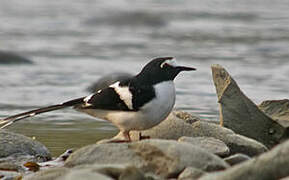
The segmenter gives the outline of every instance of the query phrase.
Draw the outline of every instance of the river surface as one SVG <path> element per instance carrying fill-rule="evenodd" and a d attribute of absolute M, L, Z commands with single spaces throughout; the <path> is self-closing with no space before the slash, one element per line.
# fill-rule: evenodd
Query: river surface
<path fill-rule="evenodd" d="M 203 118 L 214 121 L 218 121 L 218 110 L 217 99 L 211 75 L 210 64 L 220 64 L 225 67 L 234 78 L 246 95 L 258 104 L 264 100 L 289 98 L 289 1 L 279 0 L 245 0 L 241 1 L 227 0 L 222 1 L 208 0 L 182 0 L 178 1 L 166 0 L 149 0 L 145 1 L 123 0 L 110 1 L 104 0 L 27 0 L 23 1 L 15 0 L 0 0 L 0 50 L 16 52 L 32 60 L 33 64 L 0 65 L 0 118 L 24 111 L 61 102 L 90 94 L 85 89 L 102 76 L 112 72 L 129 72 L 135 74 L 153 57 L 164 56 L 175 56 L 179 64 L 197 67 L 197 72 L 184 72 L 175 79 L 177 95 L 175 108 L 195 113 Z M 7 129 L 16 132 L 35 138 L 46 145 L 55 156 L 70 148 L 76 148 L 93 143 L 102 138 L 108 138 L 117 133 L 117 129 L 108 122 L 93 118 L 70 109 L 66 109 L 45 114 L 16 123 Z"/>

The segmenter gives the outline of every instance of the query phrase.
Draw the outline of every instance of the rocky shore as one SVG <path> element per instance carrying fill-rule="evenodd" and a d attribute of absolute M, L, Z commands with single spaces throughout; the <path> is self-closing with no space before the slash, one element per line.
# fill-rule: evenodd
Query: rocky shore
<path fill-rule="evenodd" d="M 51 180 L 55 179 L 59 180 L 94 179 L 113 180 L 117 179 L 124 180 L 159 180 L 166 179 L 189 180 L 195 179 L 204 180 L 208 179 L 225 180 L 250 179 L 259 180 L 289 178 L 289 124 L 289 100 L 283 100 L 265 101 L 258 106 L 253 103 L 241 90 L 235 81 L 224 68 L 219 65 L 212 65 L 213 77 L 220 106 L 220 124 L 211 123 L 187 112 L 173 111 L 168 118 L 158 125 L 148 130 L 131 132 L 132 143 L 105 143 L 105 140 L 80 148 L 74 152 L 68 151 L 58 158 L 53 159 L 47 148 L 40 143 L 30 138 L 0 129 L 0 179 Z M 150 139 L 140 140 L 141 136 L 150 136 Z"/>

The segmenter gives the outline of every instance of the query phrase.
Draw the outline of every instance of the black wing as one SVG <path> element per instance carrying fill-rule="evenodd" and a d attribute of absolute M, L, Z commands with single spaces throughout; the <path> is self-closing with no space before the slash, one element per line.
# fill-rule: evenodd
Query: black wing
<path fill-rule="evenodd" d="M 131 111 L 128 107 L 122 99 L 121 101 L 119 94 L 111 87 L 108 88 L 104 89 L 99 91 L 99 92 L 94 94 L 90 96 L 88 96 L 89 98 L 85 100 L 86 103 L 87 104 L 80 108 L 91 109 L 95 109 L 112 110 Z"/>
<path fill-rule="evenodd" d="M 143 106 L 154 98 L 156 97 L 155 91 L 153 87 L 151 86 L 137 86 L 137 89 L 136 86 L 132 86 L 131 85 L 130 90 L 132 93 L 133 97 L 132 101 L 133 105 L 133 109 L 138 110 Z"/>
<path fill-rule="evenodd" d="M 126 80 L 119 83 L 119 87 L 128 87 L 129 91 L 132 95 L 132 109 L 129 108 L 125 102 L 121 99 L 119 94 L 115 91 L 114 87 L 110 87 L 99 91 L 99 92 L 94 94 L 90 96 L 88 100 L 87 101 L 86 99 L 87 105 L 81 108 L 100 109 L 113 110 L 132 111 L 136 111 L 140 109 L 140 108 L 151 100 L 156 96 L 154 88 L 150 85 L 140 84 L 130 80 Z"/>

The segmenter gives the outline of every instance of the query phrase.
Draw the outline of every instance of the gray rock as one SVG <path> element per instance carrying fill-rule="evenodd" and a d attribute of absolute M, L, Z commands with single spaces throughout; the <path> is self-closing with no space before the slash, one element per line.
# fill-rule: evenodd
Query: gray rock
<path fill-rule="evenodd" d="M 112 178 L 107 176 L 100 173 L 96 172 L 91 169 L 75 169 L 72 171 L 70 171 L 64 175 L 57 178 L 56 180 L 79 180 L 83 179 L 88 180 L 115 180 Z"/>
<path fill-rule="evenodd" d="M 176 116 L 178 118 L 183 120 L 187 123 L 191 124 L 198 121 L 203 120 L 200 117 L 195 114 L 186 112 L 184 111 L 173 111 L 174 116 Z"/>
<path fill-rule="evenodd" d="M 221 125 L 230 129 L 237 133 L 254 139 L 261 142 L 265 145 L 270 148 L 279 143 L 281 139 L 284 135 L 286 133 L 284 128 L 278 123 L 268 116 L 257 107 L 240 89 L 235 81 L 223 67 L 219 65 L 213 65 L 212 70 L 213 78 L 217 93 L 220 110 L 220 121 Z"/>
<path fill-rule="evenodd" d="M 131 131 L 130 134 L 132 140 L 138 141 L 140 138 L 140 132 L 142 136 L 149 136 L 150 138 L 163 139 L 171 139 L 176 140 L 183 136 L 191 136 L 196 137 L 199 135 L 195 135 L 192 126 L 176 116 L 177 111 L 174 111 L 163 121 L 158 125 L 150 129 L 142 131 Z"/>
<path fill-rule="evenodd" d="M 140 140 L 140 132 L 142 136 L 149 136 L 150 138 L 163 139 L 173 139 L 177 140 L 179 138 L 183 136 L 194 137 L 203 137 L 201 136 L 209 137 L 213 137 L 222 141 L 230 148 L 230 154 L 242 153 L 250 156 L 254 156 L 263 153 L 268 149 L 264 145 L 254 140 L 241 135 L 236 134 L 231 130 L 212 123 L 204 122 L 199 120 L 191 124 L 187 123 L 191 121 L 185 121 L 175 116 L 176 112 L 172 112 L 167 119 L 166 119 L 158 125 L 150 129 L 143 131 L 133 131 L 130 133 L 132 140 Z"/>
<path fill-rule="evenodd" d="M 124 180 L 133 180 L 137 179 L 139 180 L 143 180 L 147 179 L 142 171 L 128 164 L 94 164 L 90 165 L 84 165 L 75 167 L 70 169 L 62 167 L 58 168 L 52 168 L 44 170 L 42 170 L 34 174 L 30 174 L 23 179 L 30 180 L 34 180 L 39 179 L 44 180 L 48 179 L 65 180 L 75 180 L 82 179 L 85 177 L 86 180 L 92 179 L 111 180 L 115 179 Z"/>
<path fill-rule="evenodd" d="M 289 138 L 289 101 L 288 99 L 284 99 L 282 100 L 270 100 L 264 101 L 258 106 L 260 110 L 261 110 L 266 114 L 269 116 L 279 124 L 286 129 L 286 131 L 281 139 L 281 141 L 285 140 Z"/>
<path fill-rule="evenodd" d="M 45 161 L 47 159 L 40 156 L 27 155 L 19 154 L 13 154 L 9 156 L 4 158 L 0 158 L 0 169 L 5 169 L 9 168 L 14 167 L 15 171 L 21 172 L 25 172 L 26 171 L 23 167 L 22 165 L 27 162 L 36 162 L 41 163 Z"/>
<path fill-rule="evenodd" d="M 32 61 L 13 52 L 4 51 L 0 51 L 0 64 L 32 64 Z"/>
<path fill-rule="evenodd" d="M 226 144 L 218 139 L 211 137 L 188 137 L 184 136 L 178 139 L 179 142 L 186 142 L 198 147 L 202 148 L 210 152 L 219 156 L 224 157 L 230 154 L 230 150 Z"/>
<path fill-rule="evenodd" d="M 5 170 L 3 169 L 10 171 L 18 171 L 19 168 L 18 165 L 15 164 L 11 162 L 0 162 L 0 170 Z"/>
<path fill-rule="evenodd" d="M 288 99 L 284 99 L 282 100 L 268 100 L 264 101 L 259 105 L 258 106 L 260 110 L 261 110 L 269 116 L 274 120 L 279 121 L 281 125 L 284 125 L 284 127 L 288 127 L 289 125 L 289 101 Z"/>
<path fill-rule="evenodd" d="M 133 180 L 137 179 L 140 180 L 145 180 L 146 178 L 144 174 L 137 168 L 133 167 L 129 167 L 131 168 L 126 168 L 120 175 L 118 179 L 121 180 Z"/>
<path fill-rule="evenodd" d="M 23 174 L 13 171 L 4 171 L 0 170 L 0 179 L 3 180 L 14 180 L 21 179 L 22 175 Z"/>
<path fill-rule="evenodd" d="M 198 180 L 238 180 L 242 179 L 251 180 L 267 180 L 278 179 L 289 176 L 289 155 L 288 157 L 289 151 L 289 140 L 277 146 L 270 151 L 263 154 L 257 157 L 240 164 L 236 165 L 231 168 L 227 169 L 228 170 L 208 174 L 203 176 Z"/>
<path fill-rule="evenodd" d="M 205 174 L 205 172 L 199 169 L 197 169 L 192 167 L 188 167 L 178 176 L 178 180 L 188 180 L 197 179 L 201 176 Z"/>
<path fill-rule="evenodd" d="M 139 180 L 146 179 L 144 173 L 137 168 L 128 164 L 92 164 L 94 165 L 89 165 L 89 170 L 90 168 L 93 172 L 97 172 L 101 174 L 105 175 L 114 179 L 126 180 L 130 180 L 139 179 Z M 76 167 L 73 169 L 77 169 L 80 167 Z"/>
<path fill-rule="evenodd" d="M 97 80 L 97 82 L 96 82 L 87 88 L 87 91 L 94 93 L 98 91 L 99 90 L 106 88 L 110 85 L 118 81 L 127 79 L 131 77 L 132 77 L 132 75 L 128 73 L 120 72 L 114 72 L 116 73 L 111 73 L 104 76 Z"/>
<path fill-rule="evenodd" d="M 80 149 L 71 155 L 67 160 L 65 164 L 66 167 L 73 167 L 86 164 L 125 164 L 129 164 L 143 170 L 146 173 L 150 172 L 165 177 L 171 177 L 181 172 L 184 168 L 189 166 L 198 168 L 207 171 L 219 170 L 227 168 L 228 166 L 223 160 L 216 156 L 193 146 L 187 143 L 183 143 L 171 140 L 145 140 L 137 142 L 117 144 L 113 143 L 109 144 L 102 144 L 90 145 Z"/>
<path fill-rule="evenodd" d="M 232 166 L 238 164 L 247 160 L 251 159 L 250 157 L 244 154 L 238 153 L 233 155 L 232 155 L 228 157 L 224 158 L 225 161 Z"/>
<path fill-rule="evenodd" d="M 0 145 L 1 143 L 0 150 L 0 158 L 6 158 L 11 156 L 16 157 L 21 156 L 19 157 L 28 156 L 32 156 L 37 157 L 37 158 L 39 162 L 44 161 L 51 159 L 51 155 L 47 148 L 43 145 L 40 143 L 25 136 L 18 134 L 2 130 L 0 130 Z"/>
<path fill-rule="evenodd" d="M 68 168 L 62 167 L 58 167 L 56 168 L 52 168 L 44 170 L 39 171 L 35 173 L 27 175 L 23 177 L 23 180 L 54 180 L 59 179 L 59 180 L 70 171 Z"/>
<path fill-rule="evenodd" d="M 145 179 L 145 177 L 144 173 L 137 168 L 128 164 L 94 164 L 92 165 L 76 166 L 76 167 L 72 169 L 88 169 L 93 172 L 97 172 L 104 175 L 114 179 L 128 179 L 126 180 L 135 179 L 141 179 L 139 180 Z"/>

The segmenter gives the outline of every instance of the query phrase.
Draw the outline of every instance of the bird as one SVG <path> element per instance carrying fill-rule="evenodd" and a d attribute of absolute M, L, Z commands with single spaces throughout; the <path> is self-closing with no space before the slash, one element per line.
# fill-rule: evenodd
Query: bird
<path fill-rule="evenodd" d="M 165 119 L 171 112 L 174 106 L 176 97 L 174 81 L 175 77 L 182 71 L 193 71 L 197 68 L 178 65 L 175 58 L 171 57 L 157 57 L 148 62 L 137 75 L 116 82 L 90 95 L 74 99 L 58 104 L 36 109 L 10 116 L 0 120 L 0 129 L 4 128 L 17 121 L 44 113 L 70 107 L 72 107 L 76 110 L 87 114 L 97 118 L 103 119 L 109 121 L 119 129 L 119 133 L 111 139 L 111 142 L 130 142 L 131 140 L 129 132 L 133 130 L 137 130 L 139 131 L 149 129 L 157 125 Z"/>

